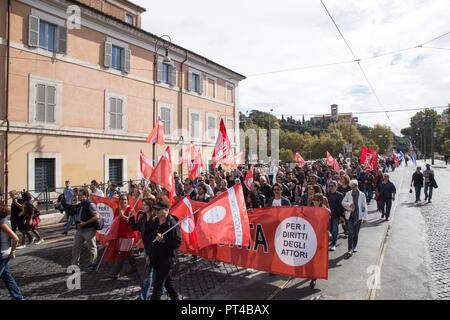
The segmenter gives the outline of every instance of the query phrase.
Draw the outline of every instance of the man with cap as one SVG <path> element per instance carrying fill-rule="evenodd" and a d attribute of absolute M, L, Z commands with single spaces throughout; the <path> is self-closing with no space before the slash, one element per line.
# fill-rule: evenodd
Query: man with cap
<path fill-rule="evenodd" d="M 160 300 L 162 293 L 162 286 L 164 285 L 169 295 L 172 300 L 179 300 L 179 296 L 173 287 L 170 275 L 171 269 L 175 263 L 176 251 L 179 247 L 181 243 L 181 233 L 180 228 L 175 217 L 169 214 L 169 203 L 164 201 L 160 201 L 153 206 L 156 211 L 156 217 L 155 222 L 151 231 L 152 237 L 151 246 L 146 253 L 150 258 L 151 265 L 155 272 L 154 289 L 150 300 Z"/>

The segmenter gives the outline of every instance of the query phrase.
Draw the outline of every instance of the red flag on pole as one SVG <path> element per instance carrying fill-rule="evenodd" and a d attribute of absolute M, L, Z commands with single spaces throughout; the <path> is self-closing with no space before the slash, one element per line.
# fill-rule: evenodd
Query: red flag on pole
<path fill-rule="evenodd" d="M 213 244 L 223 243 L 221 244 L 230 244 L 244 246 L 248 245 L 250 237 L 250 230 L 249 221 L 246 208 L 244 196 L 240 182 L 220 195 L 210 202 L 198 212 L 197 223 L 196 225 L 199 249 Z"/>
<path fill-rule="evenodd" d="M 294 158 L 294 162 L 295 161 L 299 162 L 300 166 L 303 166 L 305 161 L 304 160 L 301 155 L 297 152 L 296 153 Z"/>
<path fill-rule="evenodd" d="M 243 151 L 240 151 L 234 155 L 227 158 L 223 159 L 223 164 L 226 166 L 230 166 L 230 168 L 234 169 L 238 165 L 244 164 L 243 163 Z"/>
<path fill-rule="evenodd" d="M 202 161 L 200 149 L 199 148 L 194 161 L 193 159 L 189 167 L 189 179 L 193 179 L 192 180 L 200 176 L 200 168 L 203 167 L 203 163 Z"/>
<path fill-rule="evenodd" d="M 173 173 L 172 160 L 170 152 L 170 147 L 167 147 L 164 153 L 156 166 L 153 171 L 150 177 L 150 180 L 162 186 L 169 192 L 170 202 L 172 204 L 174 199 L 175 191 L 175 187 Z"/>
<path fill-rule="evenodd" d="M 398 167 L 399 166 L 399 162 L 395 155 L 393 153 L 393 158 L 396 166 Z"/>
<path fill-rule="evenodd" d="M 193 250 L 198 248 L 197 233 L 195 229 L 195 222 L 194 215 L 190 216 L 193 212 L 192 204 L 189 198 L 185 197 L 182 201 L 178 201 L 178 203 L 171 209 L 170 213 L 178 218 L 181 222 L 180 227 L 182 233 L 182 237 L 184 240 L 186 245 L 189 249 Z"/>
<path fill-rule="evenodd" d="M 153 168 L 150 161 L 143 153 L 141 149 L 140 151 L 140 168 L 143 178 L 147 180 L 151 175 L 153 170 Z"/>
<path fill-rule="evenodd" d="M 378 154 L 375 150 L 369 149 L 365 147 L 362 147 L 360 162 L 362 165 L 363 163 L 366 168 L 368 168 L 372 171 L 376 171 L 377 167 Z"/>
<path fill-rule="evenodd" d="M 253 169 L 253 164 L 247 173 L 244 182 L 245 180 L 245 184 L 249 190 L 254 180 Z"/>
<path fill-rule="evenodd" d="M 226 131 L 225 125 L 222 118 L 221 118 L 219 133 L 213 153 L 212 157 L 213 161 L 213 168 L 215 168 L 218 162 L 223 160 L 230 156 L 231 152 L 231 144 Z"/>
<path fill-rule="evenodd" d="M 160 144 L 162 147 L 164 144 L 164 131 L 163 124 L 159 116 L 158 119 L 156 126 L 152 129 L 152 130 L 148 137 L 147 136 L 146 142 L 151 144 L 156 143 Z"/>
<path fill-rule="evenodd" d="M 192 162 L 194 160 L 195 162 L 197 152 L 196 151 L 195 147 L 192 141 L 191 141 L 185 150 L 180 161 L 179 165 L 186 164 L 189 166 Z"/>
<path fill-rule="evenodd" d="M 337 159 L 334 159 L 334 170 L 335 172 L 339 172 L 340 170 L 340 169 Z"/>
<path fill-rule="evenodd" d="M 327 165 L 329 166 L 333 166 L 334 164 L 334 159 L 328 151 L 327 152 Z"/>

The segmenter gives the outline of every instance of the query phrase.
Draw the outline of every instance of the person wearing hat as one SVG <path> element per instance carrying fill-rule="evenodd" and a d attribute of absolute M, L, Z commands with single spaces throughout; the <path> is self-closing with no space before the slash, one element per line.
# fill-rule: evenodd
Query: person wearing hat
<path fill-rule="evenodd" d="M 176 251 L 181 244 L 181 234 L 180 227 L 177 223 L 177 219 L 169 213 L 169 203 L 165 201 L 160 201 L 153 206 L 156 211 L 156 218 L 154 222 L 152 230 L 151 245 L 146 253 L 150 258 L 151 265 L 155 272 L 154 287 L 151 300 L 160 300 L 162 293 L 162 287 L 165 286 L 169 295 L 172 300 L 179 300 L 179 296 L 173 287 L 170 272 L 175 262 Z"/>

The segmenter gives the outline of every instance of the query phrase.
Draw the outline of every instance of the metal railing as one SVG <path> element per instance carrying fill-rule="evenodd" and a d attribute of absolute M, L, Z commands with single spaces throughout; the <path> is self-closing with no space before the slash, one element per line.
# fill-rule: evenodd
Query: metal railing
<path fill-rule="evenodd" d="M 20 195 L 19 197 L 20 199 L 23 193 L 28 192 L 32 195 L 34 204 L 41 213 L 48 213 L 52 211 L 59 210 L 54 207 L 57 203 L 58 198 L 64 191 L 65 187 L 56 188 L 52 188 L 46 187 L 45 190 L 28 190 L 22 189 L 22 191 L 17 190 Z M 130 179 L 116 184 L 122 192 L 129 192 L 131 184 L 137 185 L 140 183 L 145 184 L 145 180 L 143 179 L 134 180 Z M 9 194 L 1 193 L 0 196 L 0 202 L 4 204 L 10 204 L 11 196 L 10 198 Z M 104 192 L 106 197 L 107 183 L 99 182 L 98 188 Z M 77 188 L 85 188 L 89 189 L 90 183 L 76 186 L 71 186 L 72 189 Z M 9 189 L 14 191 L 14 188 Z"/>

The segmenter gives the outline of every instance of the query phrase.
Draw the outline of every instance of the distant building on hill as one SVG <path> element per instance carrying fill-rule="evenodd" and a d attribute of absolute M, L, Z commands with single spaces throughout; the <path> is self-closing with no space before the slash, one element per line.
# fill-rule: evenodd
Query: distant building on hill
<path fill-rule="evenodd" d="M 357 117 L 353 117 L 353 113 L 338 113 L 338 106 L 337 104 L 333 104 L 329 107 L 331 107 L 331 114 L 329 114 L 317 115 L 311 118 L 312 123 L 322 122 L 324 120 L 328 122 L 334 121 L 338 121 L 343 119 L 355 125 L 359 122 Z"/>

